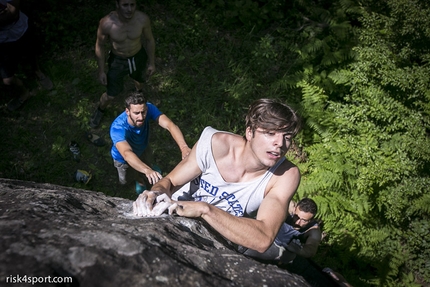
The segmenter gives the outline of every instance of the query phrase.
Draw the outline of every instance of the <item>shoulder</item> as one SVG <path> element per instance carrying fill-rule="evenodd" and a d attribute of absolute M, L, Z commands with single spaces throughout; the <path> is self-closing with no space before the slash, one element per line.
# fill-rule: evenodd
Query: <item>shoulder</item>
<path fill-rule="evenodd" d="M 226 155 L 233 151 L 237 151 L 238 148 L 243 148 L 245 141 L 243 137 L 239 135 L 224 131 L 219 131 L 212 128 L 207 132 L 213 132 L 213 134 L 211 142 L 214 155 L 218 157 Z"/>
<path fill-rule="evenodd" d="M 148 116 L 153 117 L 158 117 L 163 113 L 153 104 L 148 102 L 147 104 L 148 112 Z"/>
<path fill-rule="evenodd" d="M 274 177 L 277 178 L 282 181 L 283 180 L 290 180 L 293 178 L 299 181 L 301 177 L 300 171 L 298 167 L 294 164 L 288 160 L 286 158 L 279 166 L 274 172 Z"/>
<path fill-rule="evenodd" d="M 111 126 L 111 130 L 125 129 L 126 125 L 127 116 L 125 112 L 123 112 L 113 121 Z"/>
<path fill-rule="evenodd" d="M 281 198 L 285 198 L 287 203 L 289 202 L 296 191 L 300 183 L 301 176 L 298 167 L 286 159 L 274 172 L 266 188 L 266 195 L 271 194 L 277 196 Z M 290 210 L 291 206 L 288 206 L 288 211 Z"/>
<path fill-rule="evenodd" d="M 212 143 L 222 143 L 226 144 L 227 143 L 232 144 L 238 142 L 238 141 L 242 143 L 244 142 L 244 140 L 242 136 L 235 134 L 230 132 L 217 130 L 209 126 L 204 129 L 204 130 L 202 134 L 213 134 L 212 141 Z"/>
<path fill-rule="evenodd" d="M 142 26 L 146 27 L 150 25 L 150 19 L 148 15 L 141 11 L 137 10 L 135 13 L 135 20 L 141 23 L 142 25 Z"/>
<path fill-rule="evenodd" d="M 101 19 L 100 18 L 99 24 L 99 28 L 103 30 L 107 30 L 111 28 L 114 23 L 116 23 L 118 20 L 117 12 L 116 11 L 112 11 L 107 15 Z"/>
<path fill-rule="evenodd" d="M 146 103 L 148 110 L 158 110 L 158 108 L 153 104 L 149 102 Z"/>

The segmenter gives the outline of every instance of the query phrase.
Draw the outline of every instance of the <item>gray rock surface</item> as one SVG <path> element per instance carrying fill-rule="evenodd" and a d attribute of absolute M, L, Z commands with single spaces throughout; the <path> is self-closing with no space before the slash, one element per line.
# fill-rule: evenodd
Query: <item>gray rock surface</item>
<path fill-rule="evenodd" d="M 136 218 L 131 214 L 132 201 L 116 197 L 108 197 L 101 193 L 53 185 L 5 179 L 0 179 L 0 286 L 32 286 L 27 280 L 37 281 L 36 286 L 221 286 L 310 286 L 302 277 L 270 264 L 263 264 L 238 253 L 215 232 L 211 231 L 202 221 L 175 216 L 166 215 L 156 218 Z M 73 281 L 66 284 L 56 284 L 51 281 L 66 281 L 70 276 Z"/>

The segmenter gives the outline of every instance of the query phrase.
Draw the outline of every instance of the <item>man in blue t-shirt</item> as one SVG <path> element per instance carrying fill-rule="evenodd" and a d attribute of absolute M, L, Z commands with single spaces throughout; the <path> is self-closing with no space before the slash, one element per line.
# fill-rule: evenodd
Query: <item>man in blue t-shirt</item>
<path fill-rule="evenodd" d="M 182 133 L 178 126 L 175 124 L 154 105 L 146 101 L 145 97 L 139 92 L 135 92 L 125 99 L 125 111 L 116 118 L 112 124 L 110 130 L 110 135 L 113 143 L 111 153 L 114 162 L 114 166 L 118 169 L 119 181 L 122 184 L 126 184 L 126 173 L 129 166 L 143 176 L 137 179 L 136 192 L 141 193 L 146 189 L 145 184 L 146 180 L 150 185 L 158 182 L 162 177 L 160 171 L 156 171 L 152 169 L 149 161 L 145 163 L 148 151 L 149 125 L 150 120 L 156 121 L 162 128 L 168 130 L 179 147 L 184 158 L 189 154 L 190 149 L 185 141 Z"/>

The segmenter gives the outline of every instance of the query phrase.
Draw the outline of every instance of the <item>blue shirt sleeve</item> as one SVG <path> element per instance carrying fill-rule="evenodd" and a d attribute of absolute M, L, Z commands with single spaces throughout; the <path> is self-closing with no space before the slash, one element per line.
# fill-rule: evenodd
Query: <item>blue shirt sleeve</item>
<path fill-rule="evenodd" d="M 147 104 L 148 110 L 146 118 L 146 120 L 148 119 L 153 120 L 157 120 L 160 115 L 162 115 L 162 113 L 156 106 L 151 103 L 148 102 Z"/>

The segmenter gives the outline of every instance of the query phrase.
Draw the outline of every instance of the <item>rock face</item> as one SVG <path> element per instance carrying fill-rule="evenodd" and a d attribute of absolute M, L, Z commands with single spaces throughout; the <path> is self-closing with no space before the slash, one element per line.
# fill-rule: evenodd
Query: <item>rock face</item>
<path fill-rule="evenodd" d="M 238 253 L 215 232 L 211 231 L 202 221 L 175 216 L 165 216 L 154 218 L 136 218 L 131 214 L 132 201 L 115 197 L 108 197 L 101 193 L 52 185 L 4 179 L 0 179 L 0 286 L 29 286 L 29 279 L 40 286 L 228 286 L 311 286 L 300 276 L 289 272 L 274 265 L 263 264 Z"/>

